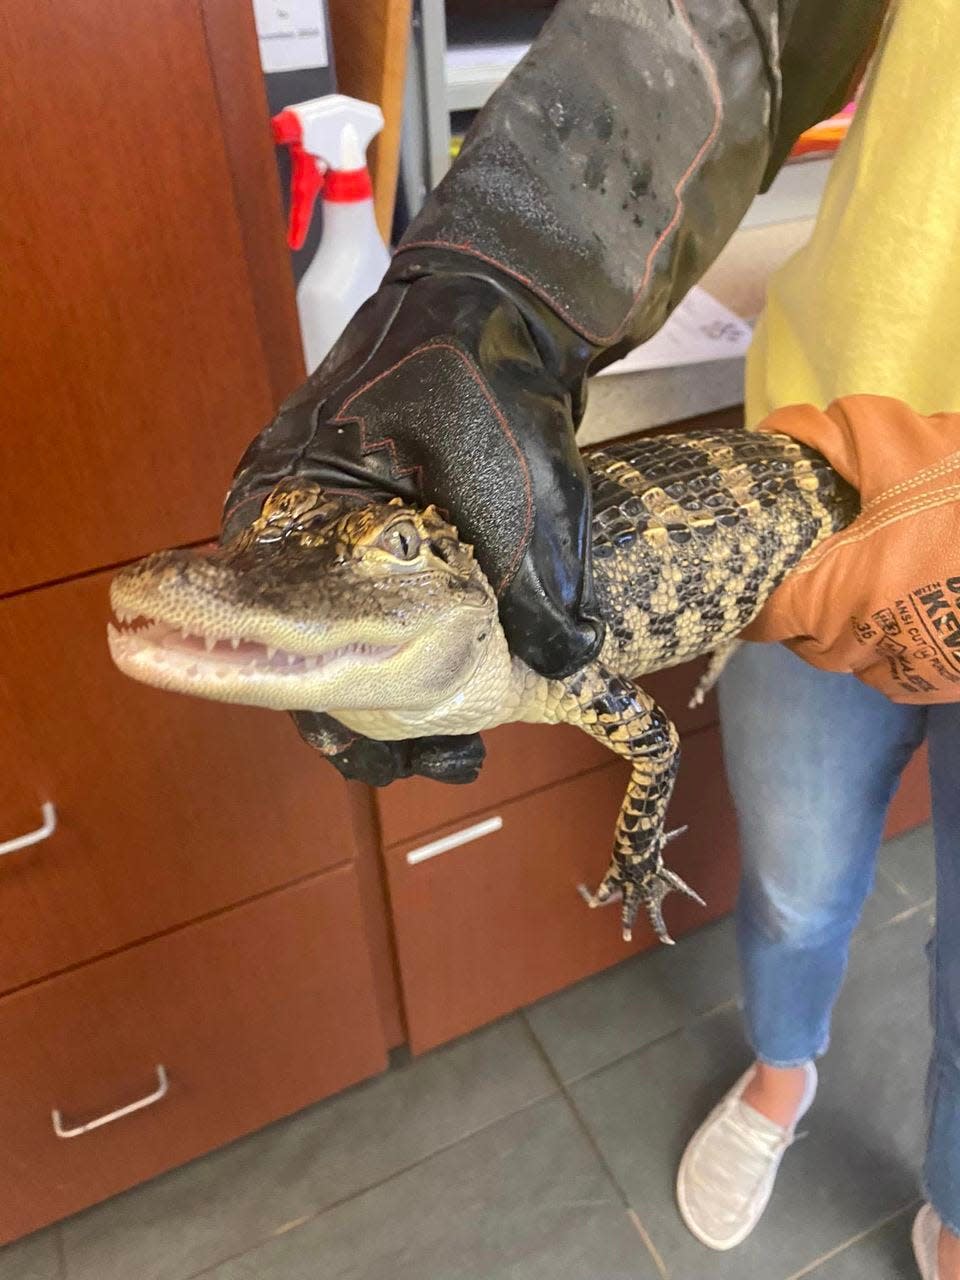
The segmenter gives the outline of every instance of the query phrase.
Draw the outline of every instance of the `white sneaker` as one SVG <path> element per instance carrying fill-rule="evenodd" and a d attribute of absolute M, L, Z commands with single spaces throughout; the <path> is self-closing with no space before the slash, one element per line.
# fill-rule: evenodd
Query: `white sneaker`
<path fill-rule="evenodd" d="M 936 1212 L 929 1203 L 925 1203 L 919 1211 L 913 1225 L 911 1236 L 914 1254 L 922 1280 L 938 1280 L 938 1250 L 941 1222 Z"/>
<path fill-rule="evenodd" d="M 752 1066 L 717 1106 L 689 1142 L 679 1167 L 676 1192 L 680 1213 L 689 1230 L 705 1245 L 721 1252 L 739 1245 L 756 1227 L 769 1201 L 782 1157 L 794 1140 L 796 1126 L 813 1102 L 817 1086 L 817 1071 L 813 1062 L 805 1064 L 807 1082 L 795 1123 L 790 1129 L 781 1128 L 742 1101 L 742 1094 L 753 1074 Z"/>

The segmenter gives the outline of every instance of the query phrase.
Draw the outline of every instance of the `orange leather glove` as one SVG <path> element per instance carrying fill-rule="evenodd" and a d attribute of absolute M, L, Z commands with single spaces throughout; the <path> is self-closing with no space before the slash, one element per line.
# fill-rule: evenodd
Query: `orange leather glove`
<path fill-rule="evenodd" d="M 921 704 L 960 702 L 960 412 L 922 416 L 898 400 L 862 395 L 839 398 L 823 412 L 807 404 L 776 410 L 757 429 L 782 432 L 817 449 L 860 493 L 862 508 L 855 522 L 811 551 L 776 590 L 744 635 L 745 640 L 782 641 L 812 665 L 831 671 L 850 672 L 897 702 Z"/>

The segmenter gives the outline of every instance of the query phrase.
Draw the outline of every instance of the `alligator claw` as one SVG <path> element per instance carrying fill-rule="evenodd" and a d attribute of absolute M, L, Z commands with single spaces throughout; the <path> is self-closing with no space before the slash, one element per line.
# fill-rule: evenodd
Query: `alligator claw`
<path fill-rule="evenodd" d="M 642 886 L 641 898 L 646 908 L 652 925 L 661 943 L 674 946 L 674 942 L 666 927 L 662 911 L 663 903 L 668 894 L 675 890 L 685 894 L 702 906 L 706 905 L 702 898 L 674 872 L 660 865 Z M 628 925 L 625 917 L 625 931 Z"/>
<path fill-rule="evenodd" d="M 632 941 L 633 925 L 641 904 L 645 907 L 653 928 L 662 944 L 674 946 L 674 941 L 667 930 L 663 916 L 663 902 L 670 892 L 679 891 L 703 906 L 706 902 L 678 874 L 660 864 L 637 880 L 631 878 L 616 860 L 609 869 L 595 892 L 591 894 L 581 885 L 581 895 L 592 909 L 606 905 L 618 897 L 622 898 L 621 916 L 623 941 Z M 684 827 L 663 835 L 661 847 L 685 831 Z"/>
<path fill-rule="evenodd" d="M 664 834 L 661 841 L 661 849 L 686 833 L 689 829 L 689 823 L 674 829 Z"/>

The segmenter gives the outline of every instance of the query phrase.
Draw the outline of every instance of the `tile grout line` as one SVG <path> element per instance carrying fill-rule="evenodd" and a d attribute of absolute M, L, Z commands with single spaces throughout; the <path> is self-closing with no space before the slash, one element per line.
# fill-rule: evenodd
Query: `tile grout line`
<path fill-rule="evenodd" d="M 802 1280 L 826 1262 L 834 1258 L 882 1229 L 917 1206 L 921 1202 L 915 1199 L 899 1207 L 891 1213 L 807 1264 L 799 1270 L 790 1274 L 785 1280 Z"/>
<path fill-rule="evenodd" d="M 677 1026 L 656 1036 L 643 1044 L 628 1050 L 599 1065 L 570 1078 L 565 1084 L 573 1085 L 582 1083 L 614 1066 L 621 1064 L 631 1057 L 663 1044 L 673 1037 L 696 1028 L 702 1022 L 719 1014 L 737 1010 L 739 1006 L 739 997 L 732 997 L 700 1012 L 692 1014 Z M 563 1081 L 560 1088 L 564 1088 Z"/>
<path fill-rule="evenodd" d="M 532 1099 L 521 1106 L 505 1113 L 443 1145 L 438 1147 L 408 1164 L 346 1195 L 271 1231 L 238 1253 L 226 1255 L 196 1271 L 184 1276 L 179 1280 L 198 1280 L 230 1262 L 235 1262 L 283 1235 L 297 1230 L 327 1213 L 382 1187 L 436 1157 L 449 1151 L 500 1123 L 524 1112 L 563 1092 L 555 1088 Z M 551 1070 L 551 1077 L 556 1077 Z"/>
<path fill-rule="evenodd" d="M 915 903 L 875 927 L 861 931 L 859 926 L 851 941 L 851 954 L 862 947 L 866 943 L 890 927 L 904 923 L 918 914 L 933 907 L 936 899 L 932 897 L 919 903 Z"/>
<path fill-rule="evenodd" d="M 224 1256 L 197 1271 L 185 1276 L 181 1280 L 200 1280 L 220 1267 L 239 1260 L 287 1232 L 298 1229 L 323 1215 L 387 1184 L 429 1160 L 446 1152 L 492 1127 L 559 1094 L 567 1104 L 599 1163 L 622 1203 L 629 1219 L 641 1238 L 662 1280 L 669 1280 L 670 1273 L 584 1120 L 567 1086 L 580 1083 L 638 1053 L 658 1045 L 716 1015 L 737 1007 L 738 999 L 734 997 L 697 1013 L 672 1030 L 566 1082 L 560 1076 L 523 1009 L 517 1011 L 528 1037 L 554 1083 L 555 1088 L 427 1153 L 409 1164 L 263 1236 L 241 1252 Z M 785 1279 L 801 1280 L 814 1268 L 881 1228 L 907 1210 L 914 1200 Z M 65 1242 L 60 1224 L 55 1224 L 59 1280 L 68 1280 L 68 1266 Z M 911 906 L 871 932 L 875 933 L 891 924 L 901 923 L 934 904 L 933 897 Z M 886 877 L 899 889 L 905 892 L 893 876 Z"/>
<path fill-rule="evenodd" d="M 882 874 L 905 896 L 912 902 L 916 901 L 913 892 L 903 884 L 897 876 L 888 868 L 884 865 L 882 860 L 884 850 L 889 844 L 914 834 L 923 827 L 929 827 L 931 839 L 936 839 L 932 830 L 932 819 L 931 821 L 903 833 L 899 836 L 893 837 L 891 841 L 884 841 L 878 853 L 876 865 L 878 875 Z M 921 905 L 933 898 L 927 898 Z"/>
<path fill-rule="evenodd" d="M 663 1280 L 669 1280 L 669 1272 L 660 1254 L 634 1208 L 627 1208 L 627 1216 L 638 1233 L 651 1256 Z"/>
<path fill-rule="evenodd" d="M 712 1017 L 739 1008 L 739 998 L 735 996 L 687 1018 L 677 1027 L 604 1063 L 566 1081 L 562 1078 L 526 1014 L 526 1009 L 520 1010 L 531 1039 L 557 1084 L 559 1091 L 568 1103 L 597 1158 L 622 1199 L 629 1218 L 641 1237 L 661 1277 L 669 1280 L 669 1271 L 640 1219 L 586 1124 L 568 1087 L 583 1082 L 632 1057 L 688 1031 Z M 910 905 L 858 940 L 862 942 L 891 925 L 901 924 L 932 905 L 933 898 L 918 903 L 892 876 L 886 875 L 894 887 L 905 895 Z M 892 1220 L 907 1209 L 909 1205 L 900 1208 L 887 1217 L 785 1279 L 800 1280 L 823 1262 Z"/>
<path fill-rule="evenodd" d="M 62 1228 L 62 1222 L 56 1222 L 55 1227 L 54 1236 L 55 1242 L 59 1276 L 59 1280 L 67 1280 L 68 1273 L 64 1235 Z"/>
<path fill-rule="evenodd" d="M 648 1253 L 661 1280 L 669 1280 L 669 1273 L 653 1243 L 601 1149 L 545 1048 L 522 1010 L 523 1022 L 533 1046 L 556 1084 L 559 1092 L 570 1110 L 579 1129 L 586 1140 L 597 1161 L 620 1200 L 629 1220 L 637 1231 Z"/>
<path fill-rule="evenodd" d="M 916 903 L 914 892 L 907 887 L 891 870 L 882 864 L 882 848 L 877 859 L 877 875 L 883 875 L 902 894 L 910 901 Z M 934 895 L 930 895 L 917 904 L 922 906 L 929 902 L 934 901 Z"/>
<path fill-rule="evenodd" d="M 907 888 L 901 884 L 897 878 L 883 866 L 880 864 L 878 856 L 875 880 L 882 879 L 892 885 L 897 894 L 906 899 L 909 903 L 913 904 L 914 900 L 913 896 Z"/>

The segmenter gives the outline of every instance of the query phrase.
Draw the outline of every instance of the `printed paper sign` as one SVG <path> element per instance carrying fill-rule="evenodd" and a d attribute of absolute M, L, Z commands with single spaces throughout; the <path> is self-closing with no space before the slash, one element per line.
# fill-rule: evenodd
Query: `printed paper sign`
<path fill-rule="evenodd" d="M 662 329 L 647 342 L 636 348 L 623 359 L 603 369 L 599 375 L 632 373 L 740 357 L 745 355 L 752 337 L 751 326 L 702 289 L 694 286 L 673 312 Z"/>
<path fill-rule="evenodd" d="M 323 0 L 252 0 L 261 54 L 261 61 L 264 72 L 269 73 L 323 67 L 329 64 Z"/>

